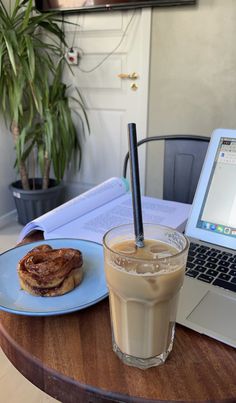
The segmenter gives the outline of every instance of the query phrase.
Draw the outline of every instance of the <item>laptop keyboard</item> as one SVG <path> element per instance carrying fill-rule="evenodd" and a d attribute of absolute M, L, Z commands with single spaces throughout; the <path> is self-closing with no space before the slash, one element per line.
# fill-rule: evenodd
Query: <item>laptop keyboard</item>
<path fill-rule="evenodd" d="M 236 254 L 228 252 L 191 242 L 187 261 L 186 274 L 187 276 L 195 278 L 201 281 L 215 285 L 231 291 L 236 292 Z"/>

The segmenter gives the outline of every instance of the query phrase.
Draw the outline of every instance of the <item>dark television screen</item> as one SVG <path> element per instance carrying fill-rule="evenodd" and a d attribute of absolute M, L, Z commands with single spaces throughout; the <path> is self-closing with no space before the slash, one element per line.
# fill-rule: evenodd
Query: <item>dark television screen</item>
<path fill-rule="evenodd" d="M 55 10 L 65 12 L 81 12 L 102 11 L 121 10 L 138 8 L 147 7 L 168 6 L 191 5 L 196 4 L 196 0 L 131 0 L 35 0 L 36 8 L 42 12 L 46 12 Z"/>

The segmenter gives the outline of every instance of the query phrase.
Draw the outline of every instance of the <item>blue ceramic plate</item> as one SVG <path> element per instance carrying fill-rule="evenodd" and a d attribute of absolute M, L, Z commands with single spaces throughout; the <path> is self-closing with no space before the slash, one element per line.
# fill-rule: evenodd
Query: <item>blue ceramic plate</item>
<path fill-rule="evenodd" d="M 80 310 L 95 304 L 105 298 L 108 294 L 103 265 L 103 250 L 102 245 L 96 243 L 83 240 L 71 239 L 55 239 L 26 244 L 7 251 L 0 255 L 0 309 L 9 312 L 22 315 L 37 316 L 44 316 L 64 314 Z M 60 248 L 65 247 L 78 249 L 82 252 L 84 261 L 84 277 L 82 283 L 72 291 L 64 295 L 56 297 L 47 297 L 33 296 L 27 293 L 20 288 L 17 271 L 17 265 L 19 260 L 30 250 L 40 244 L 48 244 L 55 248 Z"/>

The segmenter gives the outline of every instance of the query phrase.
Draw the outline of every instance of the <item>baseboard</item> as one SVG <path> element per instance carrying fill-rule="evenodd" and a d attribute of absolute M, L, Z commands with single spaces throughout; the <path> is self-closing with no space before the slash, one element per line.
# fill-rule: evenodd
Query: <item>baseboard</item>
<path fill-rule="evenodd" d="M 15 209 L 13 210 L 8 213 L 4 215 L 0 216 L 0 228 L 1 228 L 9 224 L 9 222 L 17 221 L 17 213 Z"/>

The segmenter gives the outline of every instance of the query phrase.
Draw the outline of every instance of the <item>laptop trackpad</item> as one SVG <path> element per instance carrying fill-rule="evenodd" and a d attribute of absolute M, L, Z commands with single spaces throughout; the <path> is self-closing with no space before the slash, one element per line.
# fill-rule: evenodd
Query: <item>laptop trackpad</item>
<path fill-rule="evenodd" d="M 236 340 L 236 301 L 232 298 L 221 295 L 209 290 L 202 300 L 186 319 L 196 324 L 217 334 L 228 337 Z M 205 333 L 210 335 L 209 331 Z"/>

